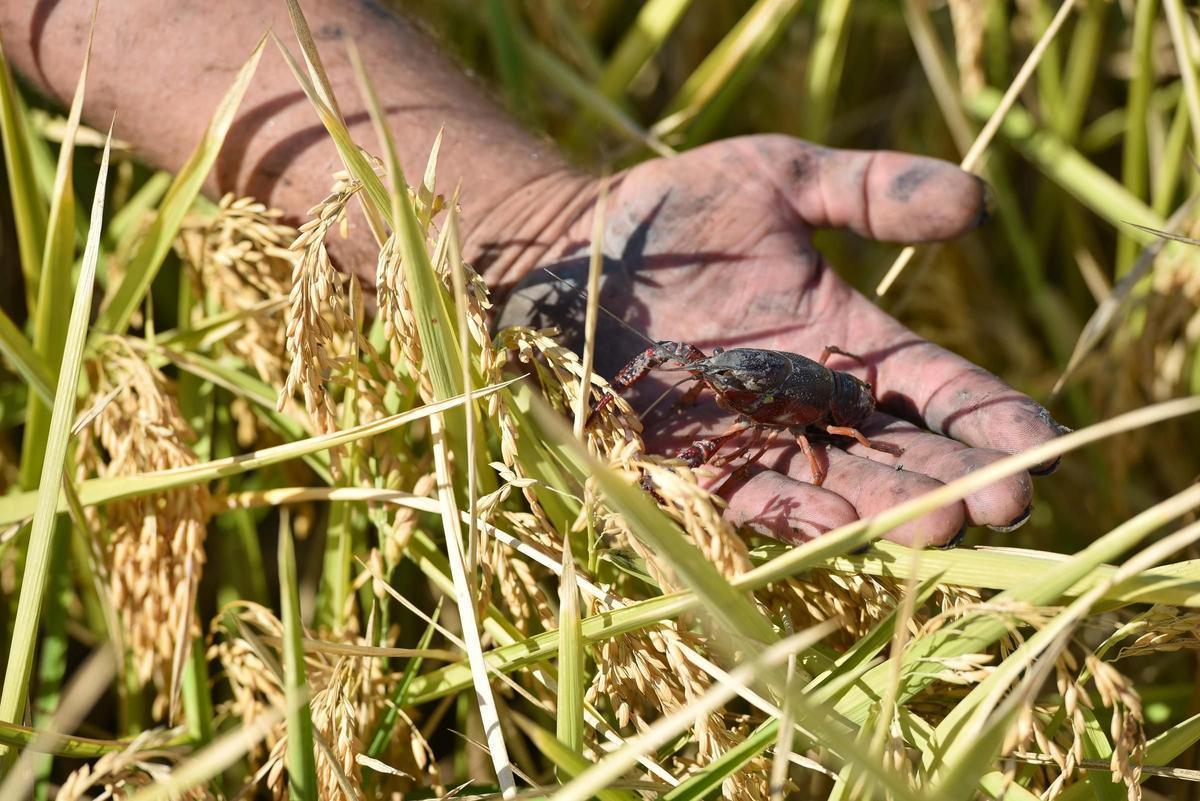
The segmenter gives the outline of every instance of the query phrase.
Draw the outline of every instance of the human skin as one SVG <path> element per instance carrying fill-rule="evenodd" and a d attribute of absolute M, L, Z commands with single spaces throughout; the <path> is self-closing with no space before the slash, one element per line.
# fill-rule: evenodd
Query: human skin
<path fill-rule="evenodd" d="M 823 486 L 809 484 L 809 465 L 790 436 L 778 436 L 754 464 L 704 468 L 704 480 L 726 499 L 731 522 L 794 543 L 914 497 L 988 463 L 1056 437 L 1061 430 L 1041 406 L 975 365 L 913 334 L 843 282 L 811 244 L 812 231 L 832 226 L 884 241 L 921 242 L 952 238 L 973 230 L 985 217 L 985 185 L 946 162 L 895 153 L 831 150 L 777 134 L 719 141 L 670 159 L 650 160 L 612 177 L 604 225 L 605 275 L 597 364 L 608 377 L 650 340 L 679 339 L 702 348 L 765 347 L 815 356 L 828 344 L 862 355 L 865 367 L 838 356 L 830 364 L 872 381 L 881 409 L 862 429 L 868 436 L 904 448 L 900 458 L 841 439 L 821 443 L 817 456 L 828 468 Z M 353 40 L 389 112 L 406 172 L 419 175 L 436 132 L 445 131 L 437 175 L 442 192 L 461 184 L 464 252 L 502 299 L 511 296 L 501 322 L 555 323 L 577 337 L 587 248 L 600 180 L 568 165 L 552 145 L 522 130 L 415 26 L 367 0 L 306 0 L 303 5 L 350 130 L 367 149 L 378 149 L 346 52 Z M 95 35 L 84 118 L 103 126 L 116 112 L 116 132 L 151 163 L 173 170 L 184 162 L 237 70 L 268 27 L 293 42 L 284 2 L 124 0 L 102 5 Z M 298 219 L 324 195 L 341 162 L 279 53 L 269 44 L 207 188 L 252 195 Z M 81 64 L 92 4 L 86 0 L 8 0 L 0 5 L 0 40 L 15 68 L 37 87 L 67 104 Z M 968 524 L 1008 529 L 1027 519 L 1032 502 L 1031 477 L 1022 472 L 890 532 L 896 542 L 954 543 Z M 663 404 L 645 418 L 648 448 L 664 453 L 723 430 L 730 422 L 709 396 L 682 410 Z M 362 224 L 332 251 L 340 267 L 372 282 L 376 255 Z M 668 384 L 654 378 L 630 395 L 641 409 Z"/>

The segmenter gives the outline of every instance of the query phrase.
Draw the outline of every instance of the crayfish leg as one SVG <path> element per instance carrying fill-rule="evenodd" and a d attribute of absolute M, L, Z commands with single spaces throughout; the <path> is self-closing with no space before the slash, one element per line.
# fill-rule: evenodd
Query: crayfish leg
<path fill-rule="evenodd" d="M 677 410 L 681 410 L 694 404 L 706 385 L 702 381 L 694 384 L 686 390 L 684 394 L 673 404 L 673 409 Z"/>
<path fill-rule="evenodd" d="M 857 362 L 864 367 L 869 366 L 861 356 L 844 350 L 837 346 L 829 345 L 824 348 L 818 362 L 824 366 L 832 355 L 840 355 L 853 360 Z"/>
<path fill-rule="evenodd" d="M 811 474 L 811 483 L 815 486 L 821 487 L 826 476 L 825 469 L 819 461 L 806 434 L 802 433 L 796 435 L 796 441 L 805 456 L 809 462 Z"/>
<path fill-rule="evenodd" d="M 734 424 L 725 432 L 717 437 L 710 439 L 700 439 L 695 441 L 689 446 L 683 449 L 677 454 L 677 458 L 683 460 L 690 468 L 695 469 L 709 462 L 716 454 L 729 440 L 753 426 L 749 423 L 738 422 Z"/>
<path fill-rule="evenodd" d="M 721 465 L 728 465 L 748 452 L 761 441 L 765 427 L 761 425 L 749 425 L 750 433 L 746 440 L 737 450 L 721 459 Z"/>
<path fill-rule="evenodd" d="M 891 455 L 898 457 L 903 454 L 903 449 L 889 443 L 873 442 L 856 429 L 848 427 L 830 425 L 825 428 L 826 432 L 832 435 L 852 437 L 865 447 Z"/>

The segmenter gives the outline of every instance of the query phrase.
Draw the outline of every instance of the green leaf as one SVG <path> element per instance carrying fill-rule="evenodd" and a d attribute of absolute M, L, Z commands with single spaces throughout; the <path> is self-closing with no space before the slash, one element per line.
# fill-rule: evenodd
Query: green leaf
<path fill-rule="evenodd" d="M 574 754 L 582 756 L 585 729 L 584 720 L 584 696 L 587 685 L 584 669 L 584 649 L 580 621 L 579 591 L 576 585 L 576 569 L 570 546 L 570 537 L 564 538 L 563 567 L 559 583 L 559 638 L 556 731 L 559 742 Z"/>
<path fill-rule="evenodd" d="M 306 677 L 303 644 L 304 636 L 300 605 L 299 590 L 293 543 L 288 513 L 285 508 L 281 514 L 279 535 L 278 558 L 283 629 L 284 688 L 288 704 L 286 761 L 289 795 L 299 801 L 317 801 L 318 795 L 313 730 Z"/>
<path fill-rule="evenodd" d="M 0 350 L 15 370 L 41 401 L 53 402 L 55 378 L 40 358 L 30 342 L 4 311 L 0 308 Z"/>
<path fill-rule="evenodd" d="M 38 186 L 33 166 L 32 145 L 33 132 L 28 122 L 26 109 L 16 89 L 3 47 L 0 42 L 0 137 L 2 137 L 9 191 L 16 230 L 19 260 L 25 279 L 30 308 L 33 308 L 39 280 L 38 269 L 46 237 L 47 209 L 44 197 Z"/>
<path fill-rule="evenodd" d="M 390 698 L 390 702 L 379 722 L 375 732 L 370 741 L 367 753 L 369 757 L 376 759 L 380 758 L 393 735 L 400 711 L 407 702 L 410 689 L 423 661 L 423 657 L 415 656 L 410 658 L 406 664 L 404 672 Z M 424 650 L 428 648 L 437 629 L 437 622 L 440 617 L 442 602 L 440 598 L 438 604 L 418 643 L 417 650 Z"/>
<path fill-rule="evenodd" d="M 725 780 L 734 774 L 748 762 L 768 748 L 775 741 L 778 730 L 778 720 L 773 718 L 757 727 L 750 735 L 694 773 L 684 781 L 661 796 L 659 801 L 698 801 L 718 791 Z"/>
<path fill-rule="evenodd" d="M 96 266 L 98 261 L 110 143 L 105 144 L 92 209 L 88 238 L 68 326 L 68 333 L 56 393 L 39 488 L 35 494 L 34 516 L 11 641 L 0 705 L 0 722 L 14 723 L 22 719 L 27 696 L 50 562 L 58 505 L 75 405 L 83 348 L 86 338 Z"/>
<path fill-rule="evenodd" d="M 583 773 L 592 763 L 576 751 L 563 744 L 561 738 L 557 738 L 545 729 L 523 716 L 513 714 L 513 720 L 543 755 L 556 765 L 562 775 L 572 778 Z M 601 801 L 637 801 L 641 796 L 629 791 L 610 787 L 598 790 L 595 797 Z"/>
<path fill-rule="evenodd" d="M 758 0 L 711 52 L 689 77 L 668 105 L 664 116 L 652 129 L 655 134 L 664 135 L 688 129 L 689 144 L 697 144 L 715 115 L 704 114 L 713 106 L 719 114 L 721 108 L 733 100 L 801 7 L 800 0 Z"/>
<path fill-rule="evenodd" d="M 41 362 L 51 369 L 57 369 L 61 360 L 67 331 L 61 322 L 70 315 L 71 281 L 75 250 L 75 196 L 73 184 L 73 164 L 76 134 L 79 127 L 87 80 L 95 21 L 93 17 L 83 62 L 60 149 L 50 201 L 50 208 L 40 271 L 36 306 L 33 311 L 34 328 L 33 343 Z M 50 403 L 34 396 L 30 401 L 21 452 L 21 486 L 26 489 L 33 488 L 41 471 L 43 450 L 50 424 Z"/>
<path fill-rule="evenodd" d="M 1129 222 L 1156 228 L 1164 227 L 1164 221 L 1141 200 L 1108 174 L 1053 134 L 1041 130 L 1030 113 L 1019 105 L 1014 105 L 1005 118 L 1000 130 L 1020 152 L 1074 198 L 1116 227 Z M 967 102 L 968 109 L 981 119 L 987 119 L 1000 103 L 1000 93 L 985 88 Z M 1145 242 L 1149 237 L 1143 234 L 1136 237 Z"/>

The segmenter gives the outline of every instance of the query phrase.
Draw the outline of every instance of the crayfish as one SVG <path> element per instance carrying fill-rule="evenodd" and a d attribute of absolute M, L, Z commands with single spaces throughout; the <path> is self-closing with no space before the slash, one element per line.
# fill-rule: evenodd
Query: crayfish
<path fill-rule="evenodd" d="M 831 435 L 852 437 L 865 447 L 898 456 L 903 452 L 891 444 L 872 442 L 856 428 L 874 411 L 876 403 L 871 384 L 849 373 L 828 368 L 825 364 L 834 353 L 862 362 L 861 358 L 835 347 L 826 347 L 818 361 L 790 352 L 754 348 L 716 349 L 709 357 L 692 344 L 661 340 L 632 359 L 613 379 L 613 387 L 628 388 L 652 371 L 673 362 L 699 382 L 686 393 L 682 402 L 691 402 L 706 388 L 714 392 L 718 406 L 739 415 L 739 420 L 718 437 L 698 439 L 676 455 L 694 469 L 710 461 L 728 441 L 745 431 L 755 429 L 790 430 L 810 464 L 813 484 L 821 486 L 826 473 L 817 459 L 806 432 L 814 427 Z M 597 410 L 611 400 L 611 396 L 601 399 Z"/>

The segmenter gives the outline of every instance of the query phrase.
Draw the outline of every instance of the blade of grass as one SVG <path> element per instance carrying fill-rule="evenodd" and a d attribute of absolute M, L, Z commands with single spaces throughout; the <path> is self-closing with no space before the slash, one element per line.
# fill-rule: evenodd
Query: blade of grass
<path fill-rule="evenodd" d="M 74 418 L 74 409 L 98 255 L 109 154 L 107 143 L 102 157 L 92 209 L 88 238 L 68 326 L 68 333 L 54 402 L 54 406 L 39 489 L 34 495 L 36 505 L 11 641 L 2 694 L 0 698 L 0 722 L 13 723 L 21 720 L 25 707 L 45 590 L 61 484 L 63 479 L 70 428 Z M 12 751 L 6 748 L 3 760 L 11 760 Z"/>
<path fill-rule="evenodd" d="M 1014 105 L 1005 117 L 1001 130 L 1007 139 L 1048 177 L 1079 201 L 1114 226 L 1128 222 L 1161 228 L 1164 222 L 1139 198 L 1128 192 L 1120 183 L 1053 134 L 1040 130 L 1032 115 L 1020 105 Z M 992 112 L 1000 101 L 996 92 L 985 88 L 968 102 L 968 109 L 981 118 Z"/>
<path fill-rule="evenodd" d="M 1181 100 L 1176 107 L 1163 152 L 1154 173 L 1151 207 L 1157 215 L 1166 217 L 1172 206 L 1182 179 L 1187 172 L 1185 157 L 1190 126 L 1186 104 Z"/>
<path fill-rule="evenodd" d="M 393 734 L 400 710 L 406 705 L 413 680 L 417 675 L 423 660 L 421 656 L 412 656 L 407 662 L 402 676 L 390 698 L 390 703 L 378 724 L 374 734 L 371 738 L 367 752 L 368 757 L 375 759 L 381 758 Z M 440 598 L 430 621 L 418 642 L 417 649 L 424 650 L 428 648 L 437 629 L 437 621 L 440 617 L 442 603 Z"/>
<path fill-rule="evenodd" d="M 562 570 L 559 585 L 559 624 L 558 685 L 556 715 L 556 733 L 558 740 L 571 754 L 582 757 L 584 734 L 584 696 L 587 683 L 584 671 L 584 649 L 580 624 L 579 592 L 576 583 L 575 565 L 570 546 L 570 537 L 563 540 Z"/>
<path fill-rule="evenodd" d="M 4 311 L 0 308 L 0 351 L 7 359 L 12 367 L 31 389 L 37 398 L 44 402 L 52 402 L 54 397 L 54 377 L 25 336 Z"/>
<path fill-rule="evenodd" d="M 828 137 L 842 75 L 849 35 L 847 23 L 852 5 L 851 0 L 822 0 L 819 8 L 816 28 L 806 70 L 806 105 L 804 137 L 817 142 L 825 142 Z"/>
<path fill-rule="evenodd" d="M 600 280 L 603 269 L 604 254 L 603 249 L 605 217 L 608 189 L 608 181 L 603 181 L 593 212 L 593 223 L 591 237 L 586 295 L 587 301 L 585 316 L 585 337 L 580 384 L 581 388 L 574 411 L 574 437 L 582 443 L 591 399 L 591 387 L 596 343 L 595 336 L 599 308 Z"/>
<path fill-rule="evenodd" d="M 1121 175 L 1124 186 L 1130 193 L 1139 198 L 1146 196 L 1148 175 L 1147 126 L 1150 97 L 1154 82 L 1154 71 L 1152 66 L 1154 25 L 1158 0 L 1136 0 L 1130 55 L 1136 67 L 1131 73 L 1125 109 L 1128 123 L 1123 130 Z M 1138 243 L 1125 232 L 1121 230 L 1118 245 L 1118 254 L 1115 274 L 1118 278 L 1128 272 L 1133 263 Z"/>
<path fill-rule="evenodd" d="M 909 35 L 922 66 L 926 79 L 956 148 L 963 154 L 969 152 L 973 139 L 971 123 L 962 107 L 961 94 L 955 74 L 948 57 L 940 42 L 929 4 L 918 0 L 904 0 L 902 8 Z"/>
<path fill-rule="evenodd" d="M 1167 19 L 1173 47 L 1184 89 L 1184 96 L 1190 117 L 1193 138 L 1192 147 L 1194 153 L 1200 153 L 1200 73 L 1200 54 L 1193 49 L 1196 37 L 1196 31 L 1182 4 L 1177 0 L 1163 0 L 1163 6 Z"/>
<path fill-rule="evenodd" d="M 988 548 L 923 552 L 920 564 L 914 569 L 911 558 L 911 549 L 880 539 L 867 552 L 832 557 L 821 564 L 824 568 L 851 575 L 864 574 L 902 580 L 914 576 L 920 580 L 936 579 L 945 584 L 984 589 L 1005 590 L 1017 586 L 1033 573 L 1055 569 L 1068 559 L 1067 555 L 1022 549 Z M 1109 591 L 1104 599 L 1115 604 L 1144 603 L 1191 607 L 1200 606 L 1200 560 L 1191 560 L 1150 570 Z M 1117 568 L 1101 564 L 1063 594 L 1068 597 L 1078 597 Z M 751 552 L 752 557 L 780 555 L 786 552 L 786 546 L 772 546 Z"/>
<path fill-rule="evenodd" d="M 46 237 L 47 207 L 33 170 L 32 142 L 33 132 L 28 123 L 28 115 L 14 82 L 3 47 L 0 42 L 0 134 L 3 144 L 9 193 L 17 237 L 19 263 L 25 279 L 28 308 L 34 309 L 39 281 L 38 268 Z"/>
<path fill-rule="evenodd" d="M 365 200 L 360 193 L 361 204 L 377 243 L 382 244 L 386 237 L 384 220 L 390 207 L 387 190 L 363 153 L 354 142 L 345 123 L 336 107 L 326 102 L 323 97 L 332 91 L 316 87 L 280 39 L 272 32 L 271 37 L 333 140 L 345 167 L 352 177 L 362 183 L 366 196 Z M 302 28 L 294 26 L 294 31 L 301 44 L 305 57 L 317 58 L 316 47 L 306 25 Z M 302 19 L 299 7 L 293 0 L 289 0 L 289 10 Z M 323 72 L 319 59 L 309 65 L 309 72 Z"/>
<path fill-rule="evenodd" d="M 200 142 L 175 177 L 161 202 L 154 220 L 146 230 L 140 244 L 127 265 L 121 283 L 108 297 L 97 322 L 97 330 L 124 334 L 134 314 L 141 305 L 172 246 L 184 217 L 195 201 L 215 161 L 260 60 L 266 40 L 264 36 L 258 43 L 216 109 Z"/>
<path fill-rule="evenodd" d="M 486 21 L 485 28 L 490 40 L 494 63 L 511 108 L 517 109 L 519 114 L 529 122 L 536 122 L 539 116 L 537 110 L 536 93 L 531 91 L 529 71 L 525 62 L 529 40 L 523 33 L 521 24 L 508 0 L 485 0 L 484 17 Z"/>
<path fill-rule="evenodd" d="M 688 78 L 668 105 L 662 119 L 652 127 L 652 132 L 660 136 L 677 133 L 691 126 L 693 136 L 701 135 L 703 130 L 693 124 L 706 108 L 719 98 L 727 102 L 753 72 L 801 6 L 799 0 L 759 0 L 745 14 Z"/>
<path fill-rule="evenodd" d="M 52 539 L 52 549 L 49 566 L 49 582 L 44 613 L 45 622 L 39 644 L 39 657 L 36 694 L 33 700 L 33 719 L 35 727 L 45 730 L 51 727 L 53 719 L 62 699 L 60 692 L 67 667 L 68 640 L 66 627 L 72 596 L 70 564 L 68 558 L 72 524 L 69 516 L 60 516 L 56 521 Z M 53 756 L 46 755 L 37 761 L 34 801 L 45 801 L 49 796 L 49 783 L 53 767 Z"/>
<path fill-rule="evenodd" d="M 795 734 L 793 727 L 794 719 L 794 696 L 797 689 L 795 685 L 795 657 L 788 659 L 787 680 L 782 714 L 778 719 L 778 730 L 770 773 L 769 790 L 771 801 L 783 801 L 787 786 L 790 761 Z"/>
<path fill-rule="evenodd" d="M 1085 729 L 1083 735 L 1084 755 L 1094 761 L 1106 765 L 1111 765 L 1112 747 L 1107 735 L 1091 709 L 1083 706 L 1080 710 L 1085 723 Z M 1125 801 L 1128 797 L 1125 787 L 1120 781 L 1114 781 L 1112 776 L 1098 771 L 1088 771 L 1096 801 Z"/>
<path fill-rule="evenodd" d="M 483 724 L 489 751 L 503 798 L 510 798 L 516 795 L 515 781 L 487 671 L 477 619 L 471 578 L 467 575 L 461 540 L 462 529 L 451 483 L 442 419 L 435 415 L 429 422 L 433 444 L 438 493 L 443 509 L 441 515 L 448 559 L 454 584 L 455 594 L 478 707 Z"/>
<path fill-rule="evenodd" d="M 203 636 L 198 636 L 193 639 L 189 654 L 189 669 L 183 673 L 183 699 L 185 718 L 191 742 L 197 746 L 207 745 L 214 737 L 213 719 L 214 715 L 212 696 L 208 683 L 209 677 L 205 643 Z"/>
<path fill-rule="evenodd" d="M 573 778 L 585 772 L 592 763 L 570 747 L 564 745 L 562 740 L 523 716 L 514 714 L 513 718 L 522 731 L 533 743 L 541 753 L 554 763 L 561 777 Z M 596 790 L 595 797 L 601 801 L 637 801 L 641 796 L 625 790 L 609 787 Z"/>
<path fill-rule="evenodd" d="M 102 739 L 49 733 L 18 725 L 0 722 L 0 743 L 21 750 L 36 750 L 41 753 L 49 753 L 59 756 L 74 759 L 95 759 L 109 753 L 125 750 L 131 743 L 126 739 Z M 163 747 L 172 747 L 185 744 L 187 735 L 182 735 Z"/>
<path fill-rule="evenodd" d="M 595 84 L 595 90 L 603 97 L 617 104 L 618 109 L 624 109 L 626 93 L 632 81 L 661 48 L 691 4 L 693 0 L 648 0 L 642 7 L 608 60 Z M 574 148 L 580 147 L 594 130 L 599 117 L 595 109 L 586 104 L 582 112 L 566 138 Z"/>
<path fill-rule="evenodd" d="M 698 801 L 711 795 L 721 788 L 723 782 L 748 762 L 767 748 L 776 739 L 778 724 L 772 720 L 760 725 L 750 735 L 691 775 L 682 783 L 660 796 L 660 801 Z"/>
<path fill-rule="evenodd" d="M 288 708 L 286 760 L 289 796 L 300 801 L 317 801 L 316 771 L 313 728 L 305 670 L 299 588 L 289 515 L 286 508 L 281 511 L 279 532 L 278 561 L 284 643 L 283 649 L 284 685 Z"/>
<path fill-rule="evenodd" d="M 478 473 L 479 463 L 477 421 L 477 409 L 473 401 L 474 383 L 472 364 L 475 357 L 472 350 L 467 316 L 468 308 L 465 267 L 459 247 L 458 213 L 458 192 L 456 191 L 450 207 L 446 224 L 448 250 L 458 329 L 460 351 L 463 355 L 461 379 L 464 397 L 465 421 L 464 432 L 467 450 L 466 467 L 468 475 L 466 499 L 468 521 L 466 566 L 468 575 L 477 576 L 485 547 L 478 525 Z M 433 170 L 441 140 L 440 133 L 432 151 L 424 184 L 432 194 L 434 184 Z"/>
<path fill-rule="evenodd" d="M 1076 146 L 1084 118 L 1088 111 L 1088 101 L 1094 92 L 1099 58 L 1103 48 L 1109 5 L 1102 3 L 1088 3 L 1083 5 L 1078 21 L 1073 30 L 1065 68 L 1063 102 L 1055 126 L 1056 133 L 1066 142 Z"/>
<path fill-rule="evenodd" d="M 33 310 L 33 345 L 41 362 L 56 371 L 61 360 L 67 331 L 61 322 L 70 315 L 72 273 L 75 251 L 75 195 L 72 181 L 76 134 L 79 128 L 90 60 L 97 2 L 93 7 L 92 19 L 76 89 L 69 112 L 57 163 L 46 226 L 45 239 L 40 267 L 36 306 Z M 30 399 L 21 450 L 20 483 L 23 489 L 33 489 L 41 472 L 44 447 L 50 424 L 50 403 L 34 396 Z"/>
<path fill-rule="evenodd" d="M 692 4 L 692 0 L 647 0 L 639 10 L 637 16 L 608 61 L 597 85 L 598 92 L 615 101 L 620 99 L 638 73 L 662 47 L 666 40 Z"/>

